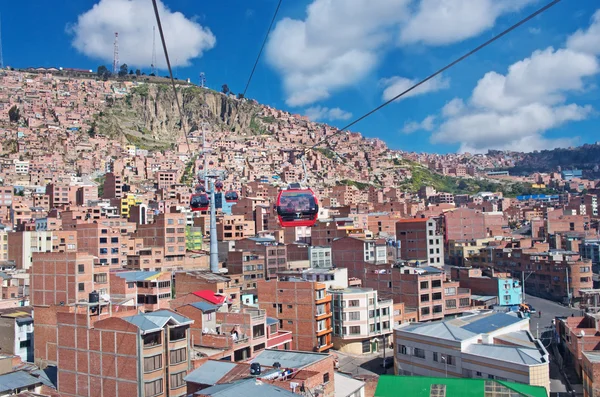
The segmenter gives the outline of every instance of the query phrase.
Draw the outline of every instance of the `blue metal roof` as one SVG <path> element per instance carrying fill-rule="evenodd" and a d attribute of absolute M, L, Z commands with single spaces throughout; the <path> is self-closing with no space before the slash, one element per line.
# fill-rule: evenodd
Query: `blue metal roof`
<path fill-rule="evenodd" d="M 119 272 L 115 273 L 117 276 L 122 278 L 129 282 L 145 281 L 158 275 L 163 272 L 157 271 L 129 271 L 125 272 Z"/>
<path fill-rule="evenodd" d="M 251 378 L 231 383 L 221 384 L 215 385 L 197 392 L 196 395 L 220 397 L 260 396 L 263 397 L 298 397 L 298 394 L 286 390 L 267 383 L 257 383 L 255 379 Z"/>
<path fill-rule="evenodd" d="M 275 362 L 279 362 L 283 368 L 291 368 L 300 369 L 306 366 L 324 359 L 329 356 L 328 354 L 296 351 L 270 350 L 263 350 L 251 361 L 267 366 L 272 366 Z"/>
<path fill-rule="evenodd" d="M 27 387 L 34 385 L 43 383 L 41 379 L 35 377 L 24 371 L 18 371 L 9 373 L 0 375 L 0 392 L 4 392 Z"/>
<path fill-rule="evenodd" d="M 268 324 L 266 325 L 271 325 L 276 324 L 280 321 L 277 318 L 267 317 L 266 323 Z"/>
<path fill-rule="evenodd" d="M 214 385 L 228 373 L 238 365 L 236 363 L 223 361 L 215 361 L 209 360 L 188 374 L 184 379 L 185 381 L 203 385 Z"/>
<path fill-rule="evenodd" d="M 211 303 L 203 302 L 196 302 L 189 304 L 192 306 L 200 310 L 204 313 L 215 311 L 219 308 L 219 306 L 210 304 Z"/>
<path fill-rule="evenodd" d="M 523 320 L 516 316 L 503 313 L 494 313 L 486 316 L 463 326 L 462 328 L 469 331 L 477 334 L 488 333 L 515 323 Z"/>

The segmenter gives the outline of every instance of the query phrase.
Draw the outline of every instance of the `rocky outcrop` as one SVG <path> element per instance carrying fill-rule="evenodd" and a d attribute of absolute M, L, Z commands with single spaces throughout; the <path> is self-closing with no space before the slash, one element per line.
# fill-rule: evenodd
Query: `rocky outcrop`
<path fill-rule="evenodd" d="M 175 94 L 170 86 L 163 84 L 145 84 L 132 89 L 130 94 L 107 107 L 97 120 L 98 132 L 104 135 L 131 142 L 141 147 L 155 148 L 171 145 L 183 132 L 183 128 L 192 131 L 200 129 L 203 122 L 209 123 L 214 130 L 241 132 L 247 131 L 253 118 L 260 110 L 259 105 L 253 101 L 236 99 L 214 91 L 194 86 L 177 86 L 177 92 L 180 102 L 184 119 L 182 124 L 175 99 Z"/>

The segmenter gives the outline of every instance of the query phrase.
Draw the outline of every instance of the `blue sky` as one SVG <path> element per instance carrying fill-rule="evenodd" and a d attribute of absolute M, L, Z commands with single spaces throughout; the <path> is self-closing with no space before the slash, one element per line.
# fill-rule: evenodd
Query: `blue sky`
<path fill-rule="evenodd" d="M 484 152 L 490 149 L 532 150 L 596 142 L 598 138 L 597 123 L 600 40 L 600 5 L 595 1 L 564 1 L 444 74 L 420 93 L 392 104 L 355 126 L 352 130 L 383 139 L 394 149 L 443 153 L 461 151 Z M 276 24 L 247 94 L 261 102 L 341 127 L 384 101 L 395 93 L 431 73 L 546 3 L 541 0 L 283 0 Z M 120 31 L 120 62 L 148 72 L 151 61 L 153 14 L 150 0 L 96 0 L 60 1 L 2 2 L 2 39 L 4 63 L 13 67 L 56 66 L 96 69 L 99 64 L 111 65 L 114 30 Z M 217 90 L 226 82 L 233 92 L 242 92 L 278 0 L 236 0 L 201 2 L 194 0 L 162 0 L 161 13 L 172 61 L 179 64 L 175 69 L 176 76 L 198 82 L 199 72 L 205 72 L 208 86 Z M 157 34 L 157 55 L 159 66 L 165 62 Z"/>

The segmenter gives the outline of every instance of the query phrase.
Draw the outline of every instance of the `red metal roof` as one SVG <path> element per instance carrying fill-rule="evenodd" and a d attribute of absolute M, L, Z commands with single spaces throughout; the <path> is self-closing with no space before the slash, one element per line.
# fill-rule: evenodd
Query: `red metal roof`
<path fill-rule="evenodd" d="M 210 303 L 214 304 L 219 305 L 223 304 L 225 301 L 225 297 L 220 295 L 218 295 L 213 292 L 209 290 L 201 290 L 193 292 L 193 294 L 205 300 Z"/>

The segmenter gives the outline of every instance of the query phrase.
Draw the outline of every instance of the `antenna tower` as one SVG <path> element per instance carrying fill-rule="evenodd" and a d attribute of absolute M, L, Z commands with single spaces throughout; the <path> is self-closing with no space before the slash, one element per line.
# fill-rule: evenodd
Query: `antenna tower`
<path fill-rule="evenodd" d="M 151 74 L 157 75 L 156 58 L 156 50 L 155 31 L 155 26 L 153 26 L 153 42 L 152 57 L 151 70 Z"/>
<path fill-rule="evenodd" d="M 119 64 L 118 42 L 118 32 L 115 32 L 114 48 L 113 65 L 113 74 L 116 75 L 118 74 L 120 65 Z"/>
<path fill-rule="evenodd" d="M 200 75 L 200 79 L 199 83 L 200 87 L 204 88 L 206 83 L 205 73 L 203 72 L 201 72 Z"/>

